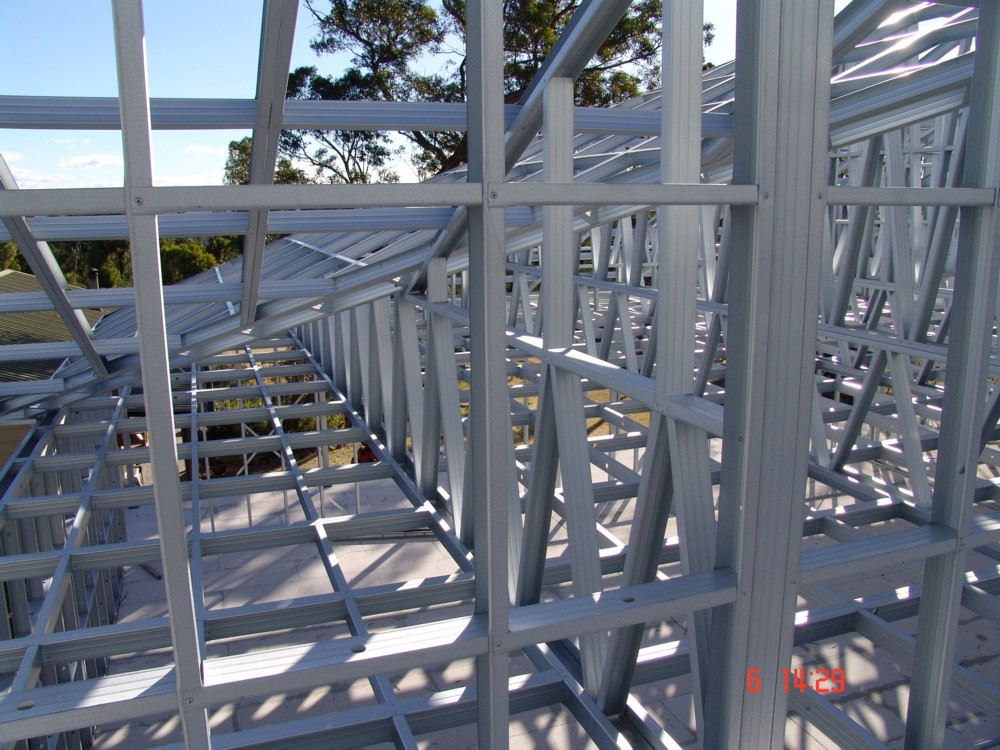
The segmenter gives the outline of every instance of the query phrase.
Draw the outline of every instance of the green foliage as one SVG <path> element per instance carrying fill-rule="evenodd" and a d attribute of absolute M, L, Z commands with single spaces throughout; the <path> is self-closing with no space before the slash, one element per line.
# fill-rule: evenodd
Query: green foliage
<path fill-rule="evenodd" d="M 661 40 L 660 21 L 662 14 L 662 0 L 642 0 L 634 2 L 578 78 L 576 84 L 576 99 L 578 104 L 586 106 L 607 106 L 635 96 L 658 85 Z M 505 4 L 505 86 L 509 100 L 516 100 L 524 93 L 563 29 L 572 17 L 580 3 L 573 0 L 521 0 Z"/>
<path fill-rule="evenodd" d="M 290 75 L 288 97 L 298 99 L 461 102 L 465 100 L 465 0 L 440 0 L 440 4 L 425 0 L 328 0 L 329 8 L 318 0 L 306 0 L 320 30 L 311 45 L 318 54 L 347 52 L 351 66 L 338 77 L 320 75 L 315 68 L 299 68 Z M 662 0 L 638 0 L 631 7 L 577 79 L 576 100 L 583 106 L 606 106 L 621 102 L 659 85 Z M 581 0 L 504 0 L 505 94 L 508 102 L 518 101 L 578 7 Z M 386 133 L 285 131 L 281 146 L 283 153 L 311 162 L 326 180 L 346 182 L 365 182 L 394 176 L 384 170 L 393 153 Z M 465 133 L 407 132 L 411 159 L 423 177 L 453 167 L 465 160 L 467 149 Z M 710 24 L 705 26 L 703 43 L 710 44 L 714 35 Z M 433 65 L 435 73 L 424 72 Z"/>
<path fill-rule="evenodd" d="M 231 185 L 245 185 L 250 183 L 250 166 L 252 138 L 248 136 L 238 141 L 233 141 L 229 143 L 227 160 L 224 169 L 224 184 Z M 295 167 L 289 159 L 282 157 L 277 160 L 274 180 L 274 184 L 306 184 L 310 182 L 308 175 L 302 170 Z"/>
<path fill-rule="evenodd" d="M 120 254 L 110 254 L 106 256 L 98 269 L 98 277 L 103 288 L 129 286 L 131 282 L 131 255 L 124 252 Z"/>
<path fill-rule="evenodd" d="M 209 240 L 206 250 L 214 256 L 217 264 L 222 264 L 234 258 L 239 257 L 242 253 L 242 236 L 213 236 Z"/>
<path fill-rule="evenodd" d="M 283 131 L 281 138 L 281 151 L 296 159 L 310 163 L 315 169 L 317 180 L 338 183 L 398 182 L 398 176 L 386 167 L 397 152 L 386 133 L 374 131 L 296 131 Z M 355 68 L 349 69 L 337 80 L 318 75 L 314 67 L 301 67 L 292 72 L 289 78 L 288 97 L 309 100 L 362 100 L 382 98 L 380 84 L 385 82 L 383 76 L 365 75 Z"/>
<path fill-rule="evenodd" d="M 132 282 L 132 261 L 128 242 L 123 240 L 93 240 L 91 241 L 61 242 L 50 243 L 50 247 L 69 284 L 80 287 L 90 287 L 91 270 L 96 269 L 98 273 L 98 284 L 102 288 L 130 286 Z"/>
<path fill-rule="evenodd" d="M 229 185 L 244 185 L 249 184 L 251 137 L 245 137 L 238 141 L 230 141 L 228 148 L 228 154 L 224 169 L 223 183 Z"/>
<path fill-rule="evenodd" d="M 208 252 L 200 241 L 189 238 L 176 239 L 172 238 L 163 238 L 160 242 L 161 266 L 161 273 L 164 284 L 173 284 L 216 266 L 216 258 Z"/>
<path fill-rule="evenodd" d="M 92 285 L 92 271 L 97 270 L 97 282 L 100 288 L 128 287 L 133 285 L 132 257 L 127 240 L 94 240 L 92 241 L 58 242 L 49 243 L 51 250 L 68 283 L 73 286 L 84 288 Z M 162 238 L 160 244 L 162 278 L 165 284 L 176 283 L 239 254 L 240 244 L 235 249 L 227 243 L 227 238 L 212 238 L 207 249 L 201 240 L 194 238 Z M 21 258 L 14 243 L 0 243 L 0 270 L 7 268 L 29 272 L 30 270 Z"/>
<path fill-rule="evenodd" d="M 252 138 L 248 136 L 236 141 L 230 141 L 228 148 L 228 155 L 224 169 L 223 182 L 228 185 L 244 185 L 250 183 L 250 166 L 252 143 Z M 215 236 L 210 238 L 205 249 L 214 257 L 217 265 L 243 255 L 243 236 Z M 281 157 L 277 160 L 274 179 L 274 184 L 306 184 L 312 182 L 306 172 L 298 168 L 286 157 Z M 265 242 L 271 242 L 277 239 L 278 235 L 267 235 Z"/>
<path fill-rule="evenodd" d="M 272 430 L 271 422 L 267 419 L 244 423 L 252 432 L 243 432 L 239 423 L 213 425 L 207 426 L 207 435 L 209 440 L 218 440 L 238 438 L 252 434 L 263 435 L 271 434 Z M 240 399 L 223 399 L 212 402 L 214 411 L 234 411 L 240 409 L 260 408 L 264 406 L 263 399 L 252 397 Z M 222 383 L 216 385 L 221 387 Z"/>
<path fill-rule="evenodd" d="M 0 270 L 7 270 L 24 271 L 27 267 L 20 255 L 19 251 L 15 243 L 7 242 L 2 242 L 0 245 Z"/>

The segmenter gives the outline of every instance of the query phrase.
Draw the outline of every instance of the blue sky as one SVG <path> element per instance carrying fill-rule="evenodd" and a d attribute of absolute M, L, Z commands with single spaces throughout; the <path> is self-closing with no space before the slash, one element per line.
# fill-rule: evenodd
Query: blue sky
<path fill-rule="evenodd" d="M 0 0 L 0 49 L 4 49 L 4 62 L 0 67 L 0 95 L 117 96 L 117 90 L 110 1 L 102 0 Z M 261 4 L 238 0 L 146 0 L 144 4 L 149 88 L 152 97 L 219 97 L 250 98 L 254 97 L 261 18 Z M 48 131 L 0 130 L 0 147 L 22 187 L 63 187 L 121 185 L 122 179 L 120 134 L 116 131 Z M 154 136 L 154 169 L 158 184 L 220 184 L 228 141 L 247 135 L 248 131 L 155 131 Z M 314 64 L 317 58 L 308 47 L 311 17 L 300 11 L 293 65 Z"/>
<path fill-rule="evenodd" d="M 116 96 L 117 92 L 110 2 L 103 0 L 0 0 L 0 47 L 4 58 L 0 68 L 0 95 Z M 144 0 L 149 88 L 152 97 L 219 97 L 250 98 L 254 96 L 261 20 L 261 4 L 242 0 Z M 122 184 L 121 144 L 119 131 L 37 131 L 0 129 L 0 148 L 22 188 L 117 186 Z M 246 136 L 250 131 L 154 131 L 154 167 L 156 184 L 173 185 L 221 184 L 228 141 Z M 706 55 L 714 62 L 725 62 L 733 57 L 735 0 L 705 0 L 706 20 L 716 24 L 716 40 Z M 315 32 L 311 15 L 304 8 L 299 11 L 291 66 L 314 65 L 325 73 L 337 73 L 337 60 L 331 56 L 317 57 L 307 45 Z M 399 166 L 405 180 L 406 166 Z"/>

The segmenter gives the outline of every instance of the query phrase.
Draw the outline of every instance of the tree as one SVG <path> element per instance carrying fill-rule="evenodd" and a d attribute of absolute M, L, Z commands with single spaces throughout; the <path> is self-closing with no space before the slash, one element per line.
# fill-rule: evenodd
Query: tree
<path fill-rule="evenodd" d="M 101 288 L 130 286 L 132 282 L 132 265 L 128 242 L 124 240 L 89 240 L 85 241 L 61 242 L 50 242 L 51 250 L 68 283 L 80 287 L 89 287 L 91 279 L 91 270 L 96 269 L 98 273 L 98 283 Z"/>
<path fill-rule="evenodd" d="M 209 239 L 206 249 L 216 260 L 216 264 L 221 264 L 233 259 L 242 255 L 242 237 L 238 235 L 228 235 L 226 236 L 214 236 Z"/>
<path fill-rule="evenodd" d="M 23 271 L 25 266 L 22 262 L 19 250 L 16 244 L 11 242 L 0 242 L 0 270 L 8 270 Z"/>
<path fill-rule="evenodd" d="M 249 185 L 252 138 L 248 136 L 236 141 L 230 141 L 228 148 L 228 154 L 224 169 L 223 182 L 229 185 Z M 242 255 L 243 239 L 239 236 L 212 236 L 205 249 L 215 260 L 216 264 L 220 264 Z M 274 184 L 309 184 L 311 180 L 304 170 L 296 168 L 288 157 L 278 157 L 274 179 Z M 272 241 L 276 236 L 268 235 L 266 242 Z"/>
<path fill-rule="evenodd" d="M 188 278 L 196 274 L 214 267 L 216 263 L 215 257 L 205 250 L 204 245 L 200 241 L 190 238 L 161 238 L 160 243 L 161 265 L 161 272 L 163 284 L 173 284 Z"/>
<path fill-rule="evenodd" d="M 224 170 L 223 183 L 229 185 L 245 185 L 250 183 L 250 165 L 252 142 L 252 138 L 248 136 L 238 141 L 230 141 L 228 148 L 228 154 Z M 277 160 L 274 180 L 274 184 L 306 184 L 310 182 L 308 175 L 302 170 L 294 166 L 288 158 L 282 157 Z"/>
<path fill-rule="evenodd" d="M 89 287 L 93 279 L 93 271 L 97 271 L 97 285 L 101 288 L 128 287 L 133 285 L 132 260 L 128 240 L 89 240 L 69 242 L 51 242 L 50 247 L 54 257 L 66 280 L 72 286 L 83 288 Z M 215 266 L 219 262 L 214 251 L 220 248 L 207 249 L 201 240 L 193 238 L 167 238 L 160 239 L 161 271 L 164 284 L 175 283 Z M 0 243 L 0 271 L 7 268 L 31 272 L 18 253 L 17 246 L 12 243 Z"/>
<path fill-rule="evenodd" d="M 393 101 L 427 101 L 460 102 L 465 101 L 465 0 L 440 0 L 440 7 L 427 0 L 329 0 L 329 10 L 317 8 L 321 0 L 306 0 L 320 30 L 310 46 L 319 54 L 348 52 L 351 66 L 337 78 L 320 75 L 315 68 L 299 68 L 290 74 L 288 98 Z M 640 0 L 632 5 L 576 81 L 576 101 L 583 106 L 608 106 L 628 99 L 659 85 L 662 0 Z M 508 102 L 518 101 L 580 4 L 580 0 L 504 0 L 505 96 Z M 285 131 L 282 140 L 282 153 L 311 162 L 328 180 L 350 182 L 394 177 L 384 167 L 393 154 L 388 134 L 352 131 Z M 428 176 L 466 161 L 465 133 L 406 132 L 411 158 L 421 175 Z M 706 23 L 703 42 L 712 43 L 713 27 Z"/>
<path fill-rule="evenodd" d="M 285 130 L 281 136 L 281 149 L 284 154 L 313 165 L 318 180 L 340 183 L 398 182 L 398 175 L 386 166 L 398 152 L 387 133 L 375 131 L 361 131 Z M 289 80 L 289 97 L 310 100 L 369 100 L 381 96 L 374 74 L 364 74 L 355 68 L 349 69 L 338 80 L 320 76 L 314 67 L 300 67 L 291 73 Z"/>

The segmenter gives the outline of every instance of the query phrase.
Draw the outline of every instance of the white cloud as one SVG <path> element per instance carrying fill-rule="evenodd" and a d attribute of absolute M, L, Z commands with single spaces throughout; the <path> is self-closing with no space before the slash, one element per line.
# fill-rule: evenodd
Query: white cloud
<path fill-rule="evenodd" d="M 19 187 L 27 189 L 62 188 L 95 188 L 106 187 L 121 188 L 122 180 L 113 176 L 109 179 L 104 175 L 81 172 L 48 172 L 31 169 L 12 167 L 11 170 Z"/>
<path fill-rule="evenodd" d="M 5 151 L 1 152 L 4 159 L 8 164 L 21 161 L 24 159 L 24 154 L 21 152 L 11 152 Z"/>
<path fill-rule="evenodd" d="M 30 189 L 35 188 L 45 188 L 68 187 L 65 176 L 60 174 L 47 173 L 32 169 L 25 169 L 12 167 L 11 171 L 20 188 Z"/>
<path fill-rule="evenodd" d="M 198 144 L 193 144 L 184 148 L 183 152 L 201 155 L 228 155 L 228 149 L 224 147 L 215 147 Z"/>
<path fill-rule="evenodd" d="M 57 167 L 62 170 L 71 169 L 83 169 L 110 166 L 119 166 L 123 164 L 123 159 L 120 155 L 112 154 L 89 154 L 85 155 L 74 156 L 67 159 L 62 159 L 57 162 Z"/>

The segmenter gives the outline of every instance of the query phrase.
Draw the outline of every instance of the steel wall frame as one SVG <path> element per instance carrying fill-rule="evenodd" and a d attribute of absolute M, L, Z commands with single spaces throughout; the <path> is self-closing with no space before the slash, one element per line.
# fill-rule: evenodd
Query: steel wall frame
<path fill-rule="evenodd" d="M 3 311 L 56 308 L 68 320 L 93 304 L 125 306 L 72 344 L 0 349 L 0 359 L 41 352 L 71 357 L 48 388 L 0 387 L 1 411 L 40 420 L 3 475 L 0 738 L 5 747 L 84 747 L 94 727 L 176 714 L 185 747 L 418 747 L 424 736 L 475 723 L 478 746 L 504 748 L 517 714 L 563 705 L 596 747 L 774 747 L 813 730 L 841 747 L 881 747 L 898 738 L 860 723 L 849 699 L 781 688 L 781 673 L 825 645 L 853 637 L 877 645 L 908 676 L 910 708 L 897 710 L 907 747 L 935 748 L 955 739 L 956 713 L 1000 721 L 1000 685 L 955 651 L 965 614 L 1000 627 L 1000 509 L 997 504 L 1000 351 L 996 334 L 1000 11 L 896 0 L 855 0 L 834 21 L 833 1 L 740 0 L 737 64 L 700 75 L 702 0 L 664 2 L 664 91 L 602 115 L 571 106 L 573 79 L 629 3 L 586 1 L 521 104 L 504 111 L 500 4 L 468 4 L 469 103 L 465 108 L 292 103 L 280 108 L 295 2 L 264 3 L 257 99 L 226 104 L 226 117 L 256 129 L 251 186 L 154 188 L 151 128 L 199 125 L 210 102 L 151 102 L 146 91 L 141 6 L 132 0 L 113 0 L 120 100 L 0 98 L 0 127 L 120 127 L 126 161 L 124 189 L 0 191 L 0 216 L 28 242 L 64 236 L 129 236 L 136 273 L 135 299 L 116 289 L 0 299 Z M 269 166 L 280 127 L 338 125 L 468 129 L 470 166 L 422 185 L 272 186 Z M 311 545 L 328 576 L 328 593 L 217 610 L 205 605 L 205 557 Z M 424 534 L 450 558 L 450 574 L 356 588 L 338 561 L 339 544 L 381 534 Z M 371 705 L 226 734 L 209 726 L 221 706 L 358 680 L 371 684 Z M 156 251 L 162 223 L 171 232 L 246 232 L 247 259 L 175 287 L 162 288 Z M 161 563 L 169 617 L 115 622 L 123 568 Z M 454 689 L 395 696 L 391 673 L 468 659 L 475 672 Z M 402 507 L 326 515 L 324 491 L 390 479 Z M 342 628 L 326 639 L 219 657 L 219 643 L 321 626 Z M 691 678 L 691 726 L 673 725 L 646 687 L 673 688 Z M 300 510 L 262 527 L 254 494 L 291 491 Z M 129 542 L 123 530 L 128 509 L 154 506 L 158 538 Z M 246 495 L 246 527 L 216 530 L 214 500 Z M 155 668 L 107 674 L 127 653 L 169 647 L 172 656 Z M 376 463 L 328 466 L 327 449 L 336 444 L 371 447 Z M 431 616 L 388 630 L 371 628 L 371 617 L 425 607 Z M 853 589 L 872 570 L 906 581 L 904 588 Z M 246 467 L 253 452 L 277 453 L 279 470 L 255 476 Z M 212 477 L 209 460 L 242 456 L 240 476 Z M 150 463 L 154 485 L 131 487 L 130 466 Z M 209 439 L 203 428 L 238 425 L 241 438 Z M 297 451 L 310 447 L 324 457 L 315 469 L 301 468 Z M 261 247 L 265 232 L 311 231 Z M 246 425 L 263 420 L 271 432 L 257 437 Z M 375 206 L 398 210 L 389 228 Z M 290 426 L 298 418 L 317 418 L 315 429 Z M 178 459 L 194 467 L 180 482 Z"/>

